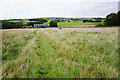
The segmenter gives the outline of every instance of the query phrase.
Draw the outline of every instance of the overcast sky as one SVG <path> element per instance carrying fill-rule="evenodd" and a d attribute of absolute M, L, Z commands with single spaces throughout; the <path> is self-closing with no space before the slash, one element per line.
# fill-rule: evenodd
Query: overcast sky
<path fill-rule="evenodd" d="M 118 10 L 118 1 L 120 0 L 0 0 L 0 19 L 5 19 L 26 18 L 30 18 L 47 17 L 105 17 L 107 14 L 117 12 Z"/>

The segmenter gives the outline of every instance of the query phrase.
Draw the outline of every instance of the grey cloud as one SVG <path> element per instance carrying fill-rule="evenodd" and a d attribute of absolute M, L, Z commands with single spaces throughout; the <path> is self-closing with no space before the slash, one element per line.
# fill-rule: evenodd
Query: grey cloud
<path fill-rule="evenodd" d="M 41 17 L 50 17 L 48 16 L 53 17 L 51 16 L 56 17 L 54 16 L 59 17 L 67 16 L 74 17 L 78 17 L 85 16 L 83 17 L 99 16 L 97 17 L 101 16 L 104 17 L 109 13 L 113 12 L 117 12 L 117 8 L 118 8 L 117 2 L 40 2 L 34 3 L 36 2 L 31 3 L 30 1 L 30 3 L 18 2 L 11 2 L 10 4 L 3 7 L 2 13 L 2 17 L 5 18 L 24 18 Z"/>

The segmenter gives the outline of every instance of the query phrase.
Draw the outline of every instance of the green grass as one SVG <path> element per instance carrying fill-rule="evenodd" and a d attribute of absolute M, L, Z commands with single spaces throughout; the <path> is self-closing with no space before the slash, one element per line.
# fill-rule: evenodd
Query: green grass
<path fill-rule="evenodd" d="M 75 22 L 71 21 L 73 22 L 69 22 L 65 21 L 66 22 L 58 22 L 58 26 L 62 26 L 75 25 L 95 25 L 99 23 L 100 22 L 87 22 L 85 23 L 81 21 Z"/>
<path fill-rule="evenodd" d="M 19 21 L 8 21 L 11 22 L 21 22 Z"/>
<path fill-rule="evenodd" d="M 12 78 L 19 78 L 17 77 L 24 78 L 118 78 L 118 32 L 117 28 L 68 28 L 64 28 L 60 30 L 57 28 L 49 28 L 45 29 L 39 29 L 35 30 L 31 29 L 25 30 L 20 30 L 8 31 L 10 30 L 3 31 L 3 45 L 3 69 L 2 67 L 3 72 L 2 73 L 3 77 Z M 10 55 L 5 58 L 4 56 L 5 54 Z M 17 47 L 17 51 L 15 53 L 14 51 Z M 13 53 L 10 51 L 12 49 Z M 19 52 L 19 54 L 15 54 Z"/>
<path fill-rule="evenodd" d="M 2 57 L 3 62 L 8 60 L 15 59 L 20 53 L 22 47 L 26 45 L 27 41 L 33 38 L 33 33 L 26 31 L 16 31 L 12 32 L 6 32 L 4 33 L 3 31 L 2 38 L 3 44 L 2 42 L 3 49 L 3 53 L 2 51 L 3 55 L 2 53 L 3 59 Z"/>

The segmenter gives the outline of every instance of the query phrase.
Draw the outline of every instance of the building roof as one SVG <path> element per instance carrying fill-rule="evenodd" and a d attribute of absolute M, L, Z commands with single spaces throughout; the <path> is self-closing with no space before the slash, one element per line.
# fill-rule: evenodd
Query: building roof
<path fill-rule="evenodd" d="M 41 27 L 42 26 L 47 27 L 49 25 L 45 24 L 34 24 L 34 27 Z"/>

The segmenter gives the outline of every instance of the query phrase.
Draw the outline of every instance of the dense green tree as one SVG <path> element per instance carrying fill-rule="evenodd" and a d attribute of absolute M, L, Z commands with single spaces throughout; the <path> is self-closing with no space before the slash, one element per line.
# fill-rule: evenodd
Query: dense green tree
<path fill-rule="evenodd" d="M 98 19 L 97 19 L 93 22 L 102 22 L 102 20 Z"/>
<path fill-rule="evenodd" d="M 84 20 L 83 20 L 84 23 L 88 21 Z"/>
<path fill-rule="evenodd" d="M 23 24 L 20 22 L 11 22 L 3 20 L 2 23 L 2 29 L 7 29 L 18 28 L 22 28 Z"/>
<path fill-rule="evenodd" d="M 10 28 L 10 24 L 9 21 L 2 21 L 2 29 L 9 29 Z"/>
<path fill-rule="evenodd" d="M 36 22 L 31 22 L 27 23 L 27 26 L 34 26 L 34 24 L 43 24 L 43 22 L 38 21 Z"/>
<path fill-rule="evenodd" d="M 120 25 L 120 10 L 117 14 L 118 18 L 118 22 L 117 20 L 118 25 Z"/>
<path fill-rule="evenodd" d="M 57 21 L 51 21 L 50 23 L 50 27 L 57 27 L 58 25 L 57 26 Z"/>
<path fill-rule="evenodd" d="M 0 20 L 0 29 L 2 29 L 2 20 Z"/>
<path fill-rule="evenodd" d="M 82 21 L 85 23 L 86 22 L 96 22 L 94 20 L 90 19 L 86 19 Z"/>
<path fill-rule="evenodd" d="M 38 21 L 43 23 L 47 22 L 47 20 L 42 18 L 39 18 L 35 19 L 29 19 L 29 21 Z"/>
<path fill-rule="evenodd" d="M 105 21 L 105 25 L 108 26 L 114 26 L 118 24 L 118 17 L 116 13 L 112 13 L 108 15 L 107 14 Z"/>

